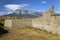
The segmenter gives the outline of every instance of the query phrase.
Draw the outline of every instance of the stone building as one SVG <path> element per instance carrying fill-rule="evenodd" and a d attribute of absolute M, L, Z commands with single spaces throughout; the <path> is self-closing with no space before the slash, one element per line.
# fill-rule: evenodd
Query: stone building
<path fill-rule="evenodd" d="M 29 26 L 37 28 L 44 30 L 47 30 L 49 32 L 53 31 L 51 32 L 55 34 L 60 34 L 60 14 L 54 14 L 54 6 L 51 6 L 51 7 L 48 11 L 43 13 L 42 16 L 36 18 L 32 18 L 22 19 L 6 19 L 5 22 L 5 26 L 10 27 L 20 27 Z"/>

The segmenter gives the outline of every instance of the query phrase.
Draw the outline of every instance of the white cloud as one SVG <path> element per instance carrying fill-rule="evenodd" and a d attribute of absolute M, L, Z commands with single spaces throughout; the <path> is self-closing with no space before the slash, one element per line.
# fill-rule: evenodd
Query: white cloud
<path fill-rule="evenodd" d="M 31 6 L 28 4 L 20 4 L 23 6 Z"/>
<path fill-rule="evenodd" d="M 44 1 L 40 2 L 43 3 L 44 3 L 44 4 L 48 2 Z"/>
<path fill-rule="evenodd" d="M 14 13 L 12 12 L 0 12 L 0 15 L 4 15 Z"/>
<path fill-rule="evenodd" d="M 7 12 L 7 14 L 10 14 L 14 12 L 12 12 Z"/>
<path fill-rule="evenodd" d="M 13 11 L 17 9 L 20 9 L 24 7 L 29 6 L 29 4 L 20 4 L 22 5 L 16 4 L 6 4 L 8 5 L 3 5 L 8 9 L 9 9 Z"/>
<path fill-rule="evenodd" d="M 59 7 L 56 11 L 56 13 L 60 13 L 60 9 Z"/>
<path fill-rule="evenodd" d="M 36 10 L 37 12 L 41 12 L 41 10 Z"/>
<path fill-rule="evenodd" d="M 59 13 L 60 15 L 60 11 L 56 11 L 55 13 Z"/>
<path fill-rule="evenodd" d="M 0 12 L 0 15 L 4 15 L 6 13 L 4 12 Z"/>
<path fill-rule="evenodd" d="M 59 9 L 60 11 L 60 8 L 58 8 Z"/>

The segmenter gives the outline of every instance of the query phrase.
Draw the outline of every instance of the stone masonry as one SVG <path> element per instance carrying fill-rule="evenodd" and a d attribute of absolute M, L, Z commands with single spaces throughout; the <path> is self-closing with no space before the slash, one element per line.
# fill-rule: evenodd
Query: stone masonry
<path fill-rule="evenodd" d="M 22 19 L 6 19 L 5 22 L 5 26 L 8 27 L 20 27 L 29 26 L 41 29 L 42 30 L 47 30 L 48 32 L 52 32 L 54 34 L 59 34 L 60 36 L 60 14 L 54 14 L 54 6 L 50 6 L 52 7 L 46 12 L 44 12 L 42 16 L 36 18 L 32 18 Z"/>

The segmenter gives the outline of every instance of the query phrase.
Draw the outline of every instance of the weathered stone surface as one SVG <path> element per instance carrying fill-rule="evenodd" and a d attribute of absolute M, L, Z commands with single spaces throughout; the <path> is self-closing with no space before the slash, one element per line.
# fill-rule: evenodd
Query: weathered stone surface
<path fill-rule="evenodd" d="M 54 34 L 59 34 L 60 36 L 60 15 L 55 15 L 54 12 L 54 6 L 52 6 L 49 10 L 48 12 L 44 12 L 42 16 L 37 18 L 33 18 L 29 19 L 30 18 L 26 19 L 13 19 L 7 20 L 6 18 L 5 22 L 5 26 L 10 27 L 19 27 L 30 26 L 44 30 L 48 30 L 46 31 L 51 32 Z"/>

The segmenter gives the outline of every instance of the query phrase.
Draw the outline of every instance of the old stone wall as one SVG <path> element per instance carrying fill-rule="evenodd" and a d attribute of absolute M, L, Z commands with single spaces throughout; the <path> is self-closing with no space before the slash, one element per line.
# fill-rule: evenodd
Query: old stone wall
<path fill-rule="evenodd" d="M 32 24 L 33 26 L 31 26 L 42 30 L 45 30 L 49 32 L 52 32 L 53 34 L 57 34 L 60 35 L 60 28 L 56 26 L 58 25 L 56 20 L 55 20 L 55 17 L 52 17 L 50 22 L 43 20 L 40 16 L 41 19 L 38 18 L 32 19 Z M 42 20 L 41 20 L 42 19 Z"/>
<path fill-rule="evenodd" d="M 30 23 L 32 23 L 31 19 L 14 19 L 12 23 L 14 24 L 12 26 L 17 27 L 21 26 L 20 27 L 28 26 L 32 26 L 32 24 Z"/>
<path fill-rule="evenodd" d="M 30 23 L 32 23 L 31 19 L 10 19 L 12 20 L 7 19 L 6 21 L 5 19 L 5 26 L 12 27 L 21 27 L 28 26 L 32 26 L 32 24 Z"/>
<path fill-rule="evenodd" d="M 60 16 L 51 16 L 54 15 L 54 10 L 53 5 L 49 10 L 48 12 L 44 12 L 42 16 L 35 18 L 31 18 L 23 19 L 25 18 L 21 19 L 6 19 L 5 22 L 5 26 L 10 27 L 22 27 L 29 26 L 41 29 L 42 30 L 47 30 L 48 32 L 52 32 L 54 34 L 59 34 L 60 36 Z"/>
<path fill-rule="evenodd" d="M 33 27 L 37 28 L 48 31 L 48 32 L 52 32 L 54 34 L 59 34 L 60 36 L 60 16 L 51 16 L 54 15 L 54 8 L 52 6 L 48 12 L 44 12 L 42 16 L 39 18 L 32 19 L 32 23 Z"/>
<path fill-rule="evenodd" d="M 12 20 L 7 20 L 6 18 L 4 26 L 8 27 L 12 27 Z"/>

